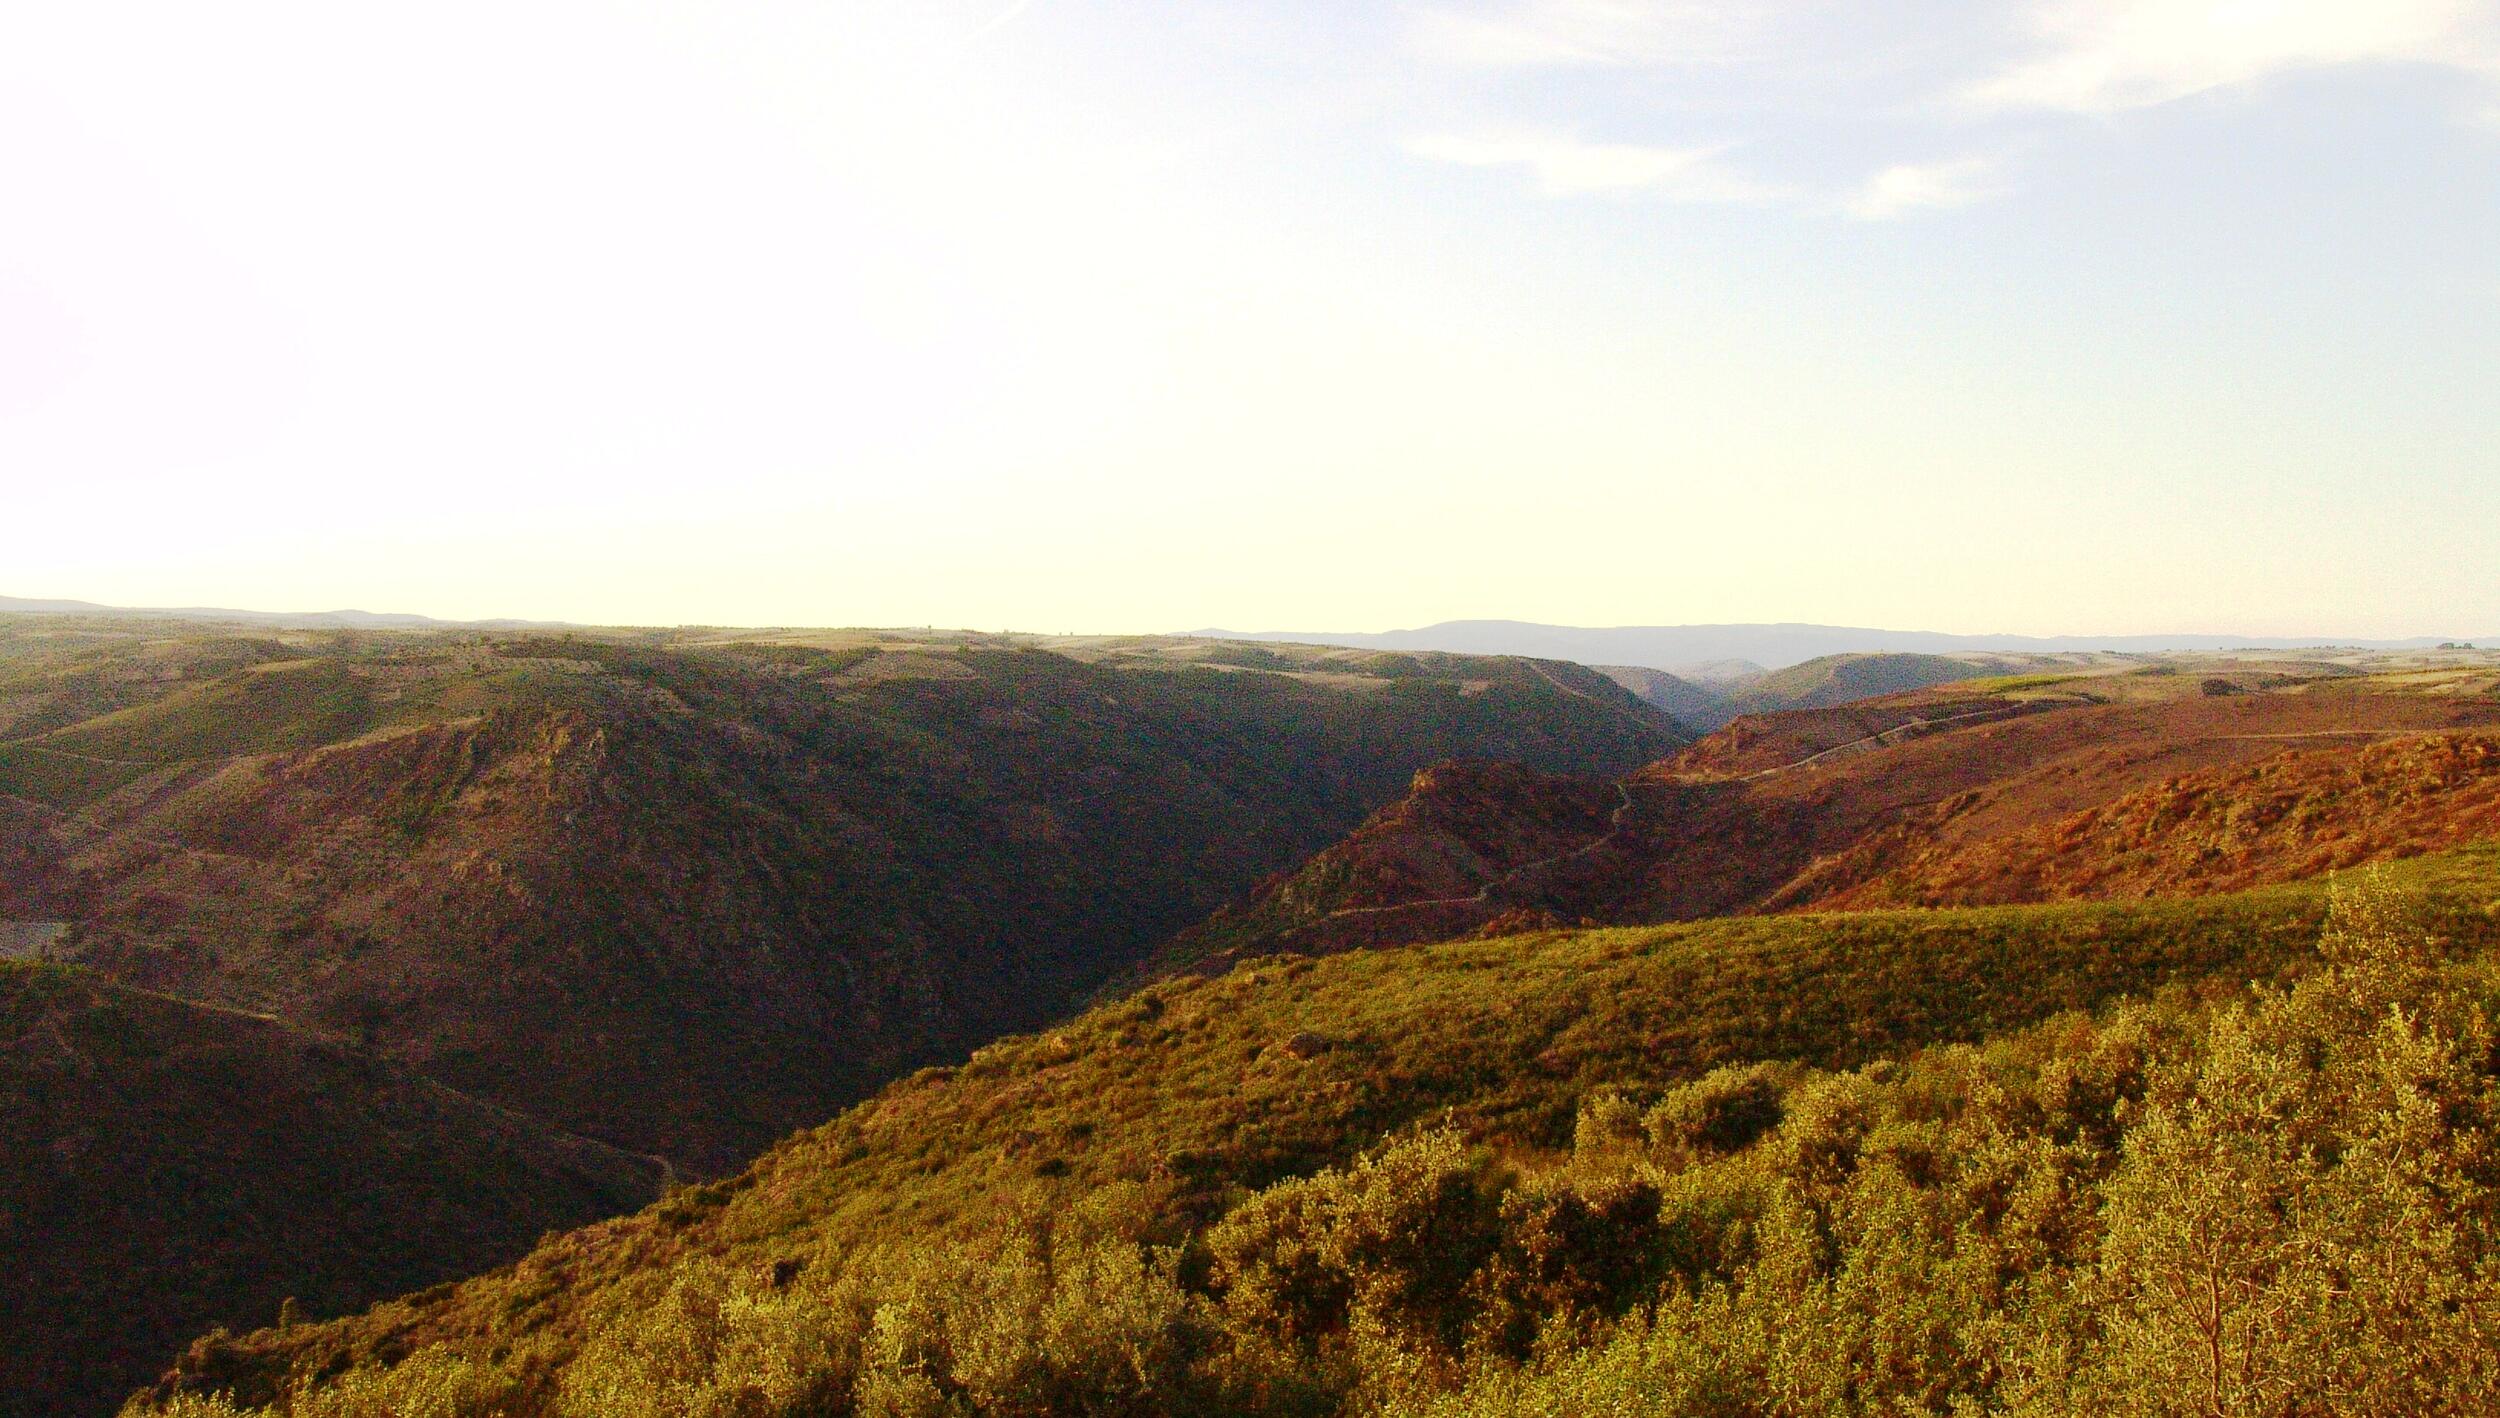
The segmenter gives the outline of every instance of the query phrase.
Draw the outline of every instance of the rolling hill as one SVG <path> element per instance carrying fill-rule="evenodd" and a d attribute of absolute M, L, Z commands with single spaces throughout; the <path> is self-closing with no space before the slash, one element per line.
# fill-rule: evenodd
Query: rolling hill
<path fill-rule="evenodd" d="M 0 958 L 12 994 L 0 1166 L 13 1259 L 0 1413 L 98 1412 L 208 1328 L 321 1317 L 506 1261 L 542 1233 L 640 1205 L 664 1174 L 720 1173 L 909 1067 L 1050 1017 L 1218 899 L 1350 825 L 1422 763 L 1456 749 L 1560 764 L 1634 764 L 1679 741 L 1670 722 L 1581 668 L 1358 652 L 937 635 L 503 635 L 206 629 L 177 622 L 0 618 Z"/>
<path fill-rule="evenodd" d="M 1603 673 L 1697 734 L 1714 732 L 1740 717 L 1811 708 L 1833 708 L 1863 700 L 2058 663 L 2052 660 L 2022 662 L 2003 657 L 1952 657 L 1890 653 L 1829 655 L 1775 671 L 1751 669 L 1707 679 L 1682 677 L 1658 670 L 1624 666 L 1598 666 Z"/>
<path fill-rule="evenodd" d="M 1985 677 L 2000 667 L 1937 655 L 1897 654 L 1848 654 L 1822 657 L 1774 671 L 1732 687 L 1727 696 L 1739 715 L 1834 707 L 1883 696 Z"/>
<path fill-rule="evenodd" d="M 2444 1134 L 2413 1147 L 2453 1182 L 2370 1173 L 2371 1206 L 2433 1207 L 2453 1235 L 2482 1235 L 2481 1001 L 2500 934 L 2500 675 L 2478 661 L 2101 657 L 1973 678 L 1969 661 L 1853 656 L 1763 677 L 1808 706 L 1746 715 L 1690 743 L 1618 681 L 1569 663 L 1190 640 L 801 633 L 140 635 L 73 626 L 0 647 L 0 917 L 26 942 L 130 983 L 286 1018 L 255 1021 L 397 1079 L 430 1080 L 715 1178 L 358 1312 L 375 1291 L 301 1293 L 281 1325 L 174 1344 L 144 1412 L 214 1418 L 276 1402 L 291 1414 L 1488 1413 L 1598 1411 L 1672 1378 L 1737 1402 L 1780 1374 L 1909 1402 L 2137 1404 L 2157 1315 L 2127 1298 L 2111 1238 L 2194 1221 L 2127 1169 L 2258 1017 L 2356 1097 L 2396 1076 L 2374 1001 L 2408 1000 Z M 2419 1324 L 2329 1276 L 2316 1325 L 2389 1327 L 2380 1373 L 2425 1373 L 2410 1411 L 2465 1411 L 2477 1320 Z M 2316 1094 L 2316 1150 L 2282 1162 L 2266 1186 L 2334 1187 L 2408 1107 Z M 2330 898 L 2329 873 L 2378 861 L 2413 899 L 2408 927 L 2386 894 Z M 311 1254 L 229 1284 L 244 1317 Z M 273 1118 L 321 1109 L 342 1082 L 271 1092 Z M 2432 1289 L 2471 1278 L 2446 1251 L 2401 1259 Z M 2378 1246 L 2377 1220 L 2302 1245 Z M 1868 1315 L 1919 1327 L 1891 1359 Z M 314 1208 L 305 1245 L 357 1229 Z M 445 1167 L 493 1150 L 454 1138 Z"/>
<path fill-rule="evenodd" d="M 1609 665 L 1595 667 L 1637 696 L 1656 707 L 1697 735 L 1714 731 L 1736 717 L 1739 713 L 1724 684 L 1686 678 L 1647 667 Z"/>
<path fill-rule="evenodd" d="M 1223 899 L 1323 845 L 1390 797 L 1417 767 L 1457 752 L 1573 769 L 1626 769 L 1676 744 L 1673 726 L 1594 671 L 1528 662 L 1144 641 L 1045 647 L 994 638 L 294 634 L 282 640 L 29 619 L 0 640 L 0 690 L 13 718 L 0 743 L 0 845 L 17 865 L 0 888 L 0 920 L 61 923 L 55 951 L 133 985 L 284 1017 L 360 1044 L 453 1087 L 698 1172 L 724 1170 L 901 1072 L 1057 1015 Z"/>
<path fill-rule="evenodd" d="M 1785 1323 L 1847 1381 L 1941 1398 L 2009 1393 L 2039 1371 L 1982 1362 L 1990 1341 L 2054 1343 L 2068 1321 L 2022 1305 L 2022 1283 L 2094 1275 L 2101 1227 L 2137 1216 L 2118 1177 L 2138 1108 L 2158 1108 L 2238 1010 L 2321 1032 L 2307 1056 L 2340 1071 L 2404 971 L 2430 968 L 2406 931 L 2428 928 L 2448 959 L 2482 960 L 2496 940 L 2490 848 L 2406 866 L 2418 927 L 2404 927 L 2385 896 L 2345 900 L 2313 965 L 2325 894 L 2312 885 L 2209 899 L 1777 918 L 1527 935 L 1316 959 L 1278 956 L 1160 982 L 1042 1036 L 1001 1041 L 956 1068 L 923 1071 L 723 1182 L 549 1242 L 515 1266 L 337 1321 L 202 1341 L 158 1390 L 156 1410 L 200 1418 L 294 1394 L 296 1414 L 373 1411 L 429 1393 L 445 1412 L 539 1414 L 888 1412 L 1280 1414 L 1482 1399 L 1485 1413 L 1612 1411 L 1586 1399 L 1587 1366 L 1686 1318 L 1686 1304 L 1775 1306 L 1708 1342 L 1741 1359 Z M 1885 1313 L 1946 1327 L 1892 1364 L 1833 1327 Z M 2472 1028 L 2466 985 L 2400 986 L 2443 1027 Z M 1515 1410 L 1487 1387 L 1572 1383 L 1583 1400 Z M 2467 1167 L 2491 1124 L 2483 1101 L 2447 1113 Z M 1810 1296 L 1891 1277 L 1887 1307 L 1814 1306 Z M 2423 1064 L 2422 1087 L 2474 1086 L 2474 1064 Z M 2312 983 L 2250 998 L 2245 983 L 2288 973 Z M 1632 1366 L 1667 1379 L 1700 1359 Z M 1768 1380 L 1728 1377 L 1731 1404 Z M 1956 1253 L 2013 1290 L 1954 1269 Z"/>
<path fill-rule="evenodd" d="M 2309 877 L 2362 862 L 2438 850 L 2491 833 L 2500 709 L 2487 673 L 2458 677 L 2356 676 L 2328 666 L 2303 675 L 2280 665 L 2222 673 L 2153 672 L 1966 682 L 1827 708 L 1748 717 L 1612 785 L 1567 777 L 1515 778 L 1500 795 L 1485 794 L 1465 769 L 1437 769 L 1339 843 L 1186 933 L 1162 955 L 1168 963 L 1411 943 L 1530 923 L 1637 923 L 1735 913 L 1897 904 L 1948 905 L 2189 894 Z M 1600 819 L 1589 804 L 1620 803 Z"/>

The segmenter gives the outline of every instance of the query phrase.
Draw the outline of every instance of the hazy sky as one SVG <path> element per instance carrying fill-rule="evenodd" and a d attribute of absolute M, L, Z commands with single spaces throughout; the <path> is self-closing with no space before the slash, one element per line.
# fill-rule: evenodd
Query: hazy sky
<path fill-rule="evenodd" d="M 1032 629 L 1379 628 L 1476 615 L 1601 624 L 1797 619 L 1969 631 L 2500 632 L 2500 0 L 2077 0 L 1918 4 L 1816 0 L 1295 0 L 784 0 L 780 3 L 77 4 L 0 6 L 0 595 L 654 622 L 951 624 Z"/>

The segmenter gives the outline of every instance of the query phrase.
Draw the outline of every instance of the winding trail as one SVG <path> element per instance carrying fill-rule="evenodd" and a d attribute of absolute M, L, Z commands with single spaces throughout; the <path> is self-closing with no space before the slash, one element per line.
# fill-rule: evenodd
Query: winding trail
<path fill-rule="evenodd" d="M 1832 756 L 1869 744 L 1880 744 L 1894 736 L 1974 719 L 2013 717 L 2006 709 L 2000 707 L 1931 719 L 1911 720 L 1888 729 L 1819 751 L 1794 761 L 1742 775 L 1726 781 L 1752 782 L 1805 767 Z"/>
<path fill-rule="evenodd" d="M 1545 660 L 1529 659 L 1525 662 L 1551 686 L 1565 694 L 1579 698 L 1613 711 L 1626 722 L 1643 729 L 1654 729 L 1658 726 L 1644 720 L 1630 708 L 1619 701 L 1608 699 L 1568 684 L 1554 674 Z M 1663 717 L 1667 717 L 1663 710 L 1655 710 Z"/>
<path fill-rule="evenodd" d="M 553 1122 L 442 1082 L 404 1060 L 399 1060 L 275 1013 L 115 982 L 118 988 L 188 1008 L 251 1021 L 269 1027 L 293 1041 L 315 1042 L 350 1051 L 386 1065 L 408 1082 L 474 1111 L 492 1114 L 526 1134 L 534 1133 L 557 1143 L 571 1142 L 589 1145 L 652 1164 L 658 1175 L 660 1193 L 683 1182 L 685 1177 L 670 1159 L 561 1127 Z"/>
<path fill-rule="evenodd" d="M 0 750 L 16 749 L 98 765 L 154 768 L 166 766 L 154 761 L 107 758 L 54 748 L 30 742 L 0 743 Z"/>
<path fill-rule="evenodd" d="M 1529 873 L 1577 859 L 1597 851 L 1620 835 L 1635 803 L 1628 788 L 1622 781 L 1613 784 L 1620 801 L 1609 817 L 1607 831 L 1576 847 L 1516 866 L 1469 895 L 1408 901 L 1376 906 L 1339 908 L 1320 918 L 1318 924 L 1343 918 L 1383 915 L 1420 908 L 1455 905 L 1490 905 L 1499 893 Z"/>
<path fill-rule="evenodd" d="M 2231 741 L 2259 741 L 2334 738 L 2438 737 L 2450 731 L 2413 729 L 2346 729 L 2211 735 L 2211 739 Z"/>

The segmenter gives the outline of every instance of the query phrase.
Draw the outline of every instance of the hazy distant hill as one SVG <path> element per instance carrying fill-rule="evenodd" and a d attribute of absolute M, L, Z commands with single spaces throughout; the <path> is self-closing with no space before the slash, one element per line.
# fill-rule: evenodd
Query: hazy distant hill
<path fill-rule="evenodd" d="M 557 623 L 501 619 L 473 622 L 456 622 L 408 613 L 376 613 L 353 609 L 312 612 L 272 612 L 210 607 L 160 608 L 119 607 L 75 600 L 24 599 L 0 596 L 0 614 L 52 615 L 106 619 L 159 619 L 290 628 L 371 629 L 406 629 L 469 626 L 484 628 L 551 627 Z"/>
<path fill-rule="evenodd" d="M 1716 660 L 1747 660 L 1774 670 L 1826 655 L 1887 652 L 1993 652 L 2046 653 L 2084 651 L 2157 652 L 2330 645 L 2390 649 L 2429 649 L 2453 637 L 2426 637 L 2389 641 L 2358 641 L 2303 637 L 2275 639 L 2223 635 L 2067 636 L 1967 635 L 1792 623 L 1668 626 L 1574 627 L 1501 620 L 1470 620 L 1378 633 L 1303 631 L 1279 632 L 1193 631 L 1209 637 L 1405 650 L 1427 650 L 1567 659 L 1590 665 L 1631 665 L 1677 671 Z"/>
<path fill-rule="evenodd" d="M 1638 666 L 1599 666 L 1600 671 L 1698 734 L 1715 731 L 1741 715 L 1838 706 L 1860 700 L 2000 673 L 2006 666 L 2001 662 L 1904 653 L 1830 655 L 1775 671 L 1739 671 L 1729 662 L 1714 662 L 1715 679 L 1703 680 Z"/>
<path fill-rule="evenodd" d="M 1993 672 L 1995 667 L 1937 655 L 1891 653 L 1825 656 L 1771 672 L 1729 688 L 1727 696 L 1738 713 L 1765 713 L 1797 709 L 1828 708 L 1879 696 L 1980 678 Z"/>

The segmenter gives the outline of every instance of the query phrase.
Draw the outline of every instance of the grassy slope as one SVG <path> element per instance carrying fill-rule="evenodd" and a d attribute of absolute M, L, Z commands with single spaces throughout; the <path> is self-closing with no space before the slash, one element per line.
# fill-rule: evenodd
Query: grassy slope
<path fill-rule="evenodd" d="M 1906 653 L 1830 655 L 1768 673 L 1733 689 L 1728 696 L 1737 713 L 1761 713 L 1797 709 L 1834 707 L 1860 700 L 1979 678 L 1987 670 L 1976 664 L 1947 657 Z"/>
<path fill-rule="evenodd" d="M 1662 670 L 1633 666 L 1602 666 L 1600 671 L 1698 734 L 1715 731 L 1741 712 L 1722 688 L 1688 680 Z"/>
<path fill-rule="evenodd" d="M 511 1259 L 547 1230 L 580 1224 L 654 1197 L 662 1180 L 656 1163 L 553 1132 L 275 1022 L 121 989 L 80 970 L 0 963 L 0 1301 L 0 1415 L 98 1413 L 160 1371 L 168 1353 L 208 1326 L 267 1323 L 289 1296 L 315 1317 Z"/>
<path fill-rule="evenodd" d="M 770 1153 L 738 1178 L 686 1193 L 646 1213 L 554 1239 L 517 1266 L 322 1327 L 251 1335 L 196 1352 L 187 1383 L 264 1397 L 277 1374 L 389 1362 L 417 1346 L 448 1343 L 533 1384 L 548 1382 L 606 1310 L 650 1304 L 682 1264 L 836 1264 L 848 1248 L 882 1239 L 978 1233 L 1007 1214 L 1111 1206 L 1146 1236 L 1178 1240 L 1256 1187 L 1338 1161 L 1414 1121 L 1444 1117 L 1479 1137 L 1528 1154 L 1565 1146 L 1581 1098 L 1606 1085 L 1667 1083 L 1734 1060 L 1791 1058 L 1844 1066 L 1937 1040 L 1971 1039 L 2175 979 L 2247 980 L 2306 956 L 2321 912 L 2317 889 L 2290 887 L 2206 900 L 1713 921 L 1682 926 L 1554 933 L 1308 960 L 1253 961 L 1220 978 L 1168 980 L 1045 1037 L 1002 1041 L 958 1069 L 926 1071 Z M 2480 849 L 2405 867 L 2447 935 L 2480 944 L 2500 929 L 2493 850 Z"/>

